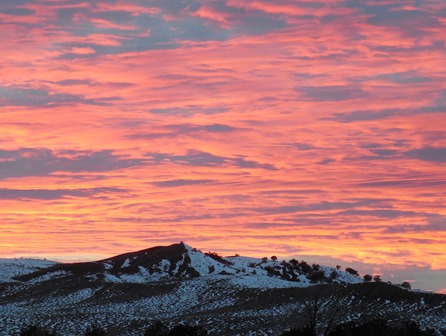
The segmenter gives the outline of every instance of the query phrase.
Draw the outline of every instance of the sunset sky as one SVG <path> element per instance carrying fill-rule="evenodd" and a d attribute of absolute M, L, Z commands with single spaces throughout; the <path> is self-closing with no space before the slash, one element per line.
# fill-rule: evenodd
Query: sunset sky
<path fill-rule="evenodd" d="M 446 287 L 446 2 L 442 0 L 152 0 L 88 0 L 8 0 L 0 2 L 0 257 L 29 256 L 68 260 L 91 260 L 140 249 L 183 241 L 202 250 L 262 257 L 273 255 L 325 261 L 331 266 L 352 264 L 371 273 L 394 274 L 397 280 L 413 281 L 412 286 L 436 290 Z"/>

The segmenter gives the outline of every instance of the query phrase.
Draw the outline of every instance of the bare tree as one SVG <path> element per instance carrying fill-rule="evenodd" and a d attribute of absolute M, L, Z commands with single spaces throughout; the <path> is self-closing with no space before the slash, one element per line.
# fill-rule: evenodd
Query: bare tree
<path fill-rule="evenodd" d="M 322 297 L 318 295 L 314 295 L 303 302 L 301 311 L 298 314 L 303 320 L 304 327 L 310 330 L 314 335 L 320 335 L 327 336 L 334 324 L 340 316 L 342 306 L 340 300 L 335 294 L 328 297 Z"/>

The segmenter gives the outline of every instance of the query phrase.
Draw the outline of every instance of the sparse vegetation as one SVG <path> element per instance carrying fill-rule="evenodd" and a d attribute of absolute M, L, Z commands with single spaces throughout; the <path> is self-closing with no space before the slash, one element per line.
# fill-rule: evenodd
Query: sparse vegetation
<path fill-rule="evenodd" d="M 302 273 L 306 274 L 311 273 L 309 272 L 313 269 L 312 268 L 307 262 L 302 260 L 298 265 L 299 265 L 299 267 L 302 272 Z"/>
<path fill-rule="evenodd" d="M 358 271 L 352 268 L 348 267 L 345 270 L 346 272 L 355 276 L 359 276 L 359 275 Z"/>
<path fill-rule="evenodd" d="M 313 271 L 309 276 L 308 278 L 314 283 L 320 282 L 326 279 L 325 278 L 324 272 L 320 271 Z"/>
<path fill-rule="evenodd" d="M 297 266 L 299 263 L 299 261 L 294 258 L 290 260 L 289 259 L 289 263 L 294 266 Z"/>
<path fill-rule="evenodd" d="M 365 274 L 363 277 L 363 278 L 365 282 L 369 282 L 372 281 L 373 278 L 372 275 L 368 274 Z"/>
<path fill-rule="evenodd" d="M 404 282 L 400 285 L 403 289 L 404 288 L 410 290 L 411 288 L 411 284 L 409 282 L 406 281 Z"/>

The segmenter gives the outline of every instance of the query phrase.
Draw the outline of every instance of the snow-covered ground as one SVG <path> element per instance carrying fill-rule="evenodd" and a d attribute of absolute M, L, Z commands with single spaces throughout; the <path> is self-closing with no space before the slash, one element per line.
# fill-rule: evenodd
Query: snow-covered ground
<path fill-rule="evenodd" d="M 201 323 L 214 335 L 274 335 L 286 325 L 293 326 L 295 315 L 305 306 L 292 295 L 293 289 L 313 286 L 317 284 L 310 276 L 316 272 L 324 274 L 320 283 L 360 284 L 364 279 L 338 269 L 324 266 L 313 266 L 305 271 L 297 264 L 284 261 L 237 256 L 222 258 L 214 254 L 205 254 L 185 244 L 184 248 L 175 246 L 175 256 L 146 260 L 147 251 L 91 263 L 92 268 L 87 267 L 85 273 L 70 272 L 70 267 L 51 269 L 25 282 L 14 281 L 13 277 L 27 274 L 53 266 L 54 262 L 31 259 L 0 259 L 0 282 L 9 282 L 0 293 L 0 319 L 2 326 L 0 336 L 17 334 L 23 325 L 44 323 L 48 327 L 59 329 L 65 335 L 77 335 L 89 325 L 93 323 L 126 331 L 131 324 L 133 329 L 120 335 L 141 335 L 149 320 L 159 319 L 171 323 L 188 322 Z M 422 296 L 434 294 L 407 292 L 412 295 L 420 295 L 419 299 L 395 301 L 391 298 L 366 299 L 362 296 L 357 296 L 353 293 L 340 299 L 347 312 L 341 322 L 354 321 L 362 315 L 372 313 L 384 318 L 390 316 L 395 321 L 400 318 L 414 318 L 424 328 L 437 327 L 446 329 L 446 301 L 431 304 Z M 245 331 L 238 333 L 232 332 L 234 326 Z M 350 288 L 345 285 L 336 288 Z"/>
<path fill-rule="evenodd" d="M 10 259 L 0 258 L 0 282 L 12 282 L 16 281 L 12 278 L 19 276 L 32 273 L 41 269 L 49 267 L 57 263 L 51 261 L 45 260 L 34 259 L 20 258 L 12 258 Z"/>

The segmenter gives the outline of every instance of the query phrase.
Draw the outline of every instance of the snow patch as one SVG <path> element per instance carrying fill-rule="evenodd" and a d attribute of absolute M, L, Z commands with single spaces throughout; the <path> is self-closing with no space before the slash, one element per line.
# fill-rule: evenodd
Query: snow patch
<path fill-rule="evenodd" d="M 16 258 L 10 259 L 0 258 L 0 282 L 15 282 L 14 277 L 16 277 L 32 273 L 45 268 L 55 265 L 57 263 L 51 261 L 35 259 L 20 258 Z"/>

